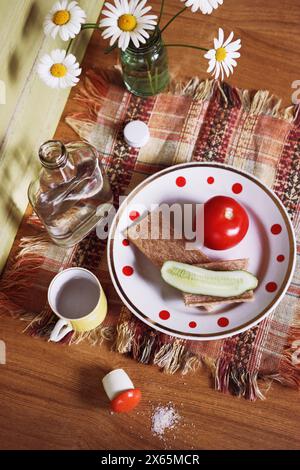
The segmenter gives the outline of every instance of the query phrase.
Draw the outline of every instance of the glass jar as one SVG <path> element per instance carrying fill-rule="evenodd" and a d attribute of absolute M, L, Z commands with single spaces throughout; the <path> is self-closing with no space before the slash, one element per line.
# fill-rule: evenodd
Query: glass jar
<path fill-rule="evenodd" d="M 131 43 L 125 51 L 121 51 L 121 63 L 123 74 L 123 78 L 126 88 L 133 94 L 143 97 L 153 96 L 163 91 L 167 86 L 169 82 L 168 59 L 167 52 L 162 40 L 160 32 L 156 30 L 144 46 L 142 43 L 138 49 Z"/>
<path fill-rule="evenodd" d="M 100 164 L 98 152 L 94 147 L 82 142 L 73 142 L 66 145 L 59 141 L 49 141 L 40 146 L 39 157 L 42 167 L 39 177 L 30 184 L 28 192 L 29 200 L 34 210 L 44 225 L 52 240 L 58 245 L 68 247 L 74 245 L 84 238 L 95 226 L 104 215 L 109 211 L 113 197 L 109 182 Z"/>

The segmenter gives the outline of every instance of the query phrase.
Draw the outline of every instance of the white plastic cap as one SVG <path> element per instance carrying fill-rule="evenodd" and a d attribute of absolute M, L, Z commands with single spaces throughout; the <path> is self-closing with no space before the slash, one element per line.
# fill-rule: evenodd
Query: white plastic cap
<path fill-rule="evenodd" d="M 121 393 L 127 390 L 134 389 L 134 385 L 127 374 L 123 369 L 117 369 L 110 372 L 102 379 L 102 383 L 105 391 L 110 401 L 111 401 Z"/>
<path fill-rule="evenodd" d="M 150 132 L 147 124 L 139 120 L 135 120 L 127 124 L 124 129 L 124 138 L 127 144 L 132 147 L 140 148 L 146 145 L 150 137 Z"/>

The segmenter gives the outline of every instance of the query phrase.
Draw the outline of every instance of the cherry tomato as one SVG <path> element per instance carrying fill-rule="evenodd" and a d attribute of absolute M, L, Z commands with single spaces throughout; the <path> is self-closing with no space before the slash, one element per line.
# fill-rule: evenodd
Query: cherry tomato
<path fill-rule="evenodd" d="M 141 399 L 141 391 L 138 389 L 131 389 L 121 393 L 115 398 L 113 399 L 111 403 L 111 410 L 117 413 L 128 412 L 130 411 L 138 405 Z"/>
<path fill-rule="evenodd" d="M 248 230 L 249 224 L 249 219 L 245 210 L 235 199 L 224 196 L 215 196 L 207 201 L 204 206 L 204 245 L 209 248 L 215 250 L 225 250 L 233 247 L 239 243 L 245 236 Z"/>

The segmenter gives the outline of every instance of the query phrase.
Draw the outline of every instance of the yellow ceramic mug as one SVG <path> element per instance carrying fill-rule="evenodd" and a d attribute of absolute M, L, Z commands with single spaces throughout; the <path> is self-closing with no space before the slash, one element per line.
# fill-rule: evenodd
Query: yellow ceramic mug
<path fill-rule="evenodd" d="M 67 269 L 59 273 L 52 281 L 48 290 L 48 301 L 51 308 L 56 315 L 60 318 L 53 330 L 50 336 L 50 341 L 58 342 L 62 340 L 70 331 L 83 332 L 91 331 L 101 324 L 105 318 L 107 313 L 107 300 L 101 285 L 99 281 L 95 275 L 86 269 L 76 267 Z"/>

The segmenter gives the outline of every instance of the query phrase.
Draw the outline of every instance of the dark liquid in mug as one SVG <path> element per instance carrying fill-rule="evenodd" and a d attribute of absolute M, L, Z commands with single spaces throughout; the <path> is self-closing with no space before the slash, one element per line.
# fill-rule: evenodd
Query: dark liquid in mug
<path fill-rule="evenodd" d="M 68 319 L 77 319 L 85 316 L 93 311 L 97 305 L 100 293 L 99 286 L 92 280 L 81 278 L 75 278 L 68 281 L 63 285 L 58 293 L 56 301 L 56 308 L 59 314 Z"/>

